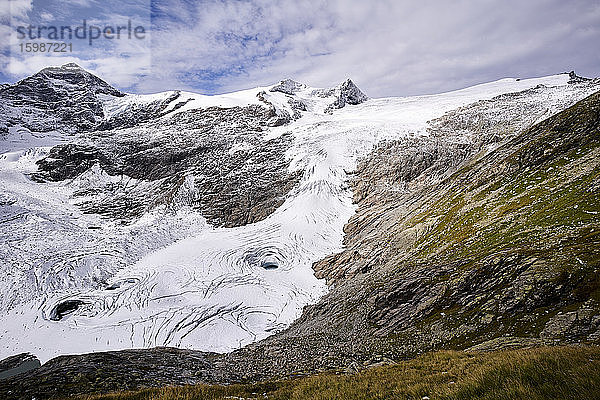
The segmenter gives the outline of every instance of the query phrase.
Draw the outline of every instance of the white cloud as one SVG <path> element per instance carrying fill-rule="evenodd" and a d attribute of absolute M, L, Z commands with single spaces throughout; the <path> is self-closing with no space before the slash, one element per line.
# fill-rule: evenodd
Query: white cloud
<path fill-rule="evenodd" d="M 124 58 L 120 54 L 134 54 L 131 43 L 119 43 L 118 49 L 107 53 L 100 48 L 82 58 L 82 64 L 86 63 L 114 84 L 141 92 L 148 92 L 171 89 L 184 89 L 210 93 L 230 91 L 273 83 L 287 76 L 314 86 L 330 86 L 350 77 L 371 96 L 420 94 L 444 91 L 508 76 L 529 76 L 544 75 L 574 69 L 583 74 L 600 75 L 600 53 L 596 50 L 600 41 L 600 2 L 577 0 L 567 2 L 556 0 L 455 1 L 433 0 L 412 1 L 384 0 L 373 2 L 361 0 L 283 0 L 276 2 L 264 0 L 210 0 L 199 2 L 184 0 L 157 0 L 152 3 L 155 15 L 152 33 L 152 71 L 148 74 L 145 56 Z M 121 11 L 115 8 L 110 11 L 116 15 Z M 101 18 L 109 19 L 112 13 Z"/>
<path fill-rule="evenodd" d="M 41 21 L 46 23 L 52 21 L 54 18 L 53 14 L 52 14 L 48 12 L 42 12 L 40 15 L 40 17 Z"/>
<path fill-rule="evenodd" d="M 194 8 L 184 1 L 161 2 L 160 8 L 169 15 L 155 33 L 153 48 L 153 76 L 141 83 L 140 89 L 168 89 L 165 85 L 192 86 L 210 92 L 222 92 L 271 83 L 288 76 L 316 86 L 329 86 L 351 76 L 368 93 L 375 96 L 437 92 L 512 75 L 544 75 L 574 68 L 586 73 L 599 74 L 600 60 L 593 50 L 600 41 L 600 5 L 587 1 L 563 2 L 556 0 L 505 1 L 501 3 L 489 1 L 422 1 L 418 3 L 403 1 L 284 1 L 275 3 L 258 0 L 206 2 Z"/>
<path fill-rule="evenodd" d="M 0 4 L 0 15 L 9 15 L 13 18 L 24 18 L 28 12 L 32 10 L 33 5 L 31 0 L 3 0 Z"/>

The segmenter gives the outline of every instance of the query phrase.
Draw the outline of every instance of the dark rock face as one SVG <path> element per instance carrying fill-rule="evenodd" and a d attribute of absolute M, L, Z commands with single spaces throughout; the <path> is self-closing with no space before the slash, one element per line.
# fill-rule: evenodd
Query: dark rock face
<path fill-rule="evenodd" d="M 38 162 L 39 171 L 32 177 L 40 181 L 46 180 L 57 181 L 76 178 L 96 165 L 109 176 L 125 178 L 117 182 L 100 182 L 100 186 L 88 187 L 75 194 L 82 197 L 95 194 L 94 198 L 79 204 L 84 210 L 123 220 L 130 220 L 158 206 L 165 206 L 170 209 L 187 206 L 199 209 L 210 222 L 222 226 L 240 226 L 263 219 L 284 202 L 285 196 L 297 182 L 299 174 L 288 174 L 284 152 L 289 147 L 291 139 L 288 134 L 272 140 L 262 140 L 263 128 L 273 116 L 271 110 L 257 106 L 224 109 L 216 107 L 176 114 L 167 119 L 153 121 L 117 132 L 101 131 L 89 134 L 87 140 L 54 147 L 48 156 Z"/>
<path fill-rule="evenodd" d="M 41 182 L 45 180 L 58 181 L 75 178 L 86 171 L 97 163 L 106 166 L 110 165 L 109 158 L 93 146 L 73 144 L 57 145 L 51 149 L 49 155 L 38 162 L 39 173 L 34 173 L 32 177 Z"/>
<path fill-rule="evenodd" d="M 40 367 L 40 363 L 38 359 L 34 356 L 30 354 L 26 353 L 16 355 L 12 356 L 0 361 L 0 380 L 7 379 L 12 377 L 30 372 Z"/>
<path fill-rule="evenodd" d="M 349 79 L 342 83 L 336 91 L 336 99 L 334 103 L 327 107 L 326 112 L 331 113 L 334 109 L 338 109 L 342 108 L 347 104 L 354 105 L 359 104 L 369 99 L 350 79 Z"/>
<path fill-rule="evenodd" d="M 121 97 L 125 95 L 96 76 L 89 73 L 73 63 L 69 63 L 62 66 L 45 68 L 33 76 L 26 78 L 15 84 L 4 88 L 0 92 L 0 114 L 8 120 L 0 121 L 0 125 L 7 127 L 15 125 L 20 125 L 32 131 L 45 132 L 60 129 L 70 132 L 83 131 L 93 129 L 103 118 L 102 105 L 97 96 L 102 95 Z M 10 112 L 18 108 L 21 112 Z"/>
<path fill-rule="evenodd" d="M 584 83 L 593 79 L 589 78 L 587 78 L 579 76 L 573 71 L 572 70 L 569 74 L 569 78 L 570 78 L 568 82 L 570 84 L 580 83 Z"/>
<path fill-rule="evenodd" d="M 356 105 L 368 100 L 368 97 L 351 81 L 353 80 L 348 79 L 341 85 L 340 90 L 340 102 L 347 104 Z"/>
<path fill-rule="evenodd" d="M 105 390 L 108 381 L 113 390 L 124 390 L 136 388 L 142 382 L 142 386 L 182 385 L 195 383 L 203 379 L 203 371 L 211 370 L 211 358 L 216 355 L 209 353 L 205 354 L 186 350 L 163 348 L 157 348 L 150 350 L 130 350 L 118 352 L 95 353 L 77 356 L 58 357 L 26 375 L 17 376 L 0 381 L 0 391 L 3 399 L 29 400 L 33 397 L 40 399 L 55 398 L 77 393 L 87 393 Z"/>

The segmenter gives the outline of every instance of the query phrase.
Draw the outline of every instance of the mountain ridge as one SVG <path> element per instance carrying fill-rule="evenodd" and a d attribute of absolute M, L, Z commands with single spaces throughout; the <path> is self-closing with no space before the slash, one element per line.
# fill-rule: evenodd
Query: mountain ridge
<path fill-rule="evenodd" d="M 295 101 L 296 106 L 290 111 L 286 104 L 274 104 L 264 99 L 260 100 L 260 93 L 265 91 L 276 92 L 283 82 L 264 88 L 258 88 L 222 95 L 210 96 L 180 91 L 162 92 L 150 95 L 137 95 L 124 93 L 74 63 L 68 63 L 60 66 L 44 68 L 37 73 L 12 84 L 3 85 L 0 89 L 0 109 L 4 118 L 0 120 L 0 134 L 8 135 L 11 128 L 16 127 L 24 128 L 30 131 L 47 132 L 59 130 L 72 135 L 81 132 L 131 127 L 143 122 L 157 119 L 201 98 L 196 108 L 206 108 L 212 106 L 220 106 L 220 98 L 224 99 L 224 107 L 229 107 L 234 105 L 245 106 L 264 103 L 279 117 L 270 124 L 286 124 L 298 110 L 306 111 L 306 106 L 300 101 Z M 316 89 L 297 83 L 320 97 L 331 98 L 326 109 L 328 113 L 336 109 L 342 108 L 347 104 L 358 104 L 368 99 L 349 79 L 331 89 Z M 22 115 L 18 108 L 25 106 L 29 109 L 27 115 Z M 232 96 L 234 98 L 241 94 L 240 98 L 231 103 L 225 99 Z M 251 91 L 254 96 L 243 95 Z M 123 101 L 114 101 L 120 98 L 128 98 Z"/>

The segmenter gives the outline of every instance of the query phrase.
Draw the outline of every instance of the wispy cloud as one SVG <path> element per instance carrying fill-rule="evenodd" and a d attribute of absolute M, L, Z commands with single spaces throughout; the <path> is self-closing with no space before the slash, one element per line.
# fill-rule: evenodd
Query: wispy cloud
<path fill-rule="evenodd" d="M 154 4 L 153 79 L 142 81 L 140 89 L 159 90 L 168 87 L 190 87 L 209 92 L 220 92 L 267 84 L 288 76 L 318 86 L 331 85 L 349 76 L 373 96 L 429 93 L 447 90 L 507 76 L 530 76 L 556 73 L 573 68 L 588 74 L 600 74 L 600 56 L 593 50 L 600 41 L 600 4 L 588 1 L 563 2 L 554 0 L 506 1 L 500 3 L 491 1 L 422 1 L 418 3 L 392 0 L 373 2 L 345 0 L 329 1 L 282 1 L 277 3 L 259 0 L 243 1 L 207 1 L 199 3 L 177 0 Z"/>

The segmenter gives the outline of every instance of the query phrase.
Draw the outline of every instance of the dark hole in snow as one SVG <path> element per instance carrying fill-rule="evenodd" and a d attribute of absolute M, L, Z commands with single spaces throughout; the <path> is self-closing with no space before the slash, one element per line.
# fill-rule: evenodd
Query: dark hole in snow
<path fill-rule="evenodd" d="M 105 290 L 115 290 L 121 287 L 124 283 L 129 284 L 134 284 L 138 281 L 136 279 L 130 278 L 123 281 L 118 281 L 113 283 L 106 287 L 105 286 Z"/>
<path fill-rule="evenodd" d="M 97 230 L 97 229 L 101 229 L 101 227 L 99 226 L 88 226 L 88 229 Z"/>
<path fill-rule="evenodd" d="M 84 304 L 84 302 L 80 300 L 67 300 L 58 304 L 54 307 L 50 313 L 50 320 L 57 321 L 61 320 L 65 316 L 74 312 L 80 306 Z"/>
<path fill-rule="evenodd" d="M 278 264 L 272 261 L 264 261 L 263 263 L 262 261 L 261 267 L 267 270 L 271 270 L 276 269 L 278 268 Z"/>
<path fill-rule="evenodd" d="M 106 287 L 105 290 L 114 290 L 120 288 L 121 284 L 122 283 L 116 282 Z"/>

